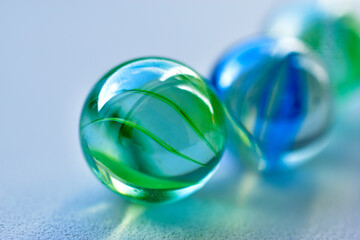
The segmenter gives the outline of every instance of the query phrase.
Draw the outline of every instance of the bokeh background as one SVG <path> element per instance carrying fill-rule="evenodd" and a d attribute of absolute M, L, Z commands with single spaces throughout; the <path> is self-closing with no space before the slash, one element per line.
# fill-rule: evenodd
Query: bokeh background
<path fill-rule="evenodd" d="M 222 1 L 194 0 L 171 1 L 162 0 L 142 1 L 92 1 L 88 0 L 38 1 L 0 0 L 0 101 L 1 105 L 0 130 L 0 239 L 240 239 L 360 239 L 360 92 L 339 107 L 334 128 L 329 146 L 310 162 L 295 171 L 284 174 L 263 176 L 247 170 L 228 151 L 224 155 L 221 166 L 213 178 L 203 189 L 186 199 L 175 204 L 153 207 L 144 207 L 127 202 L 108 190 L 91 174 L 82 155 L 78 138 L 78 123 L 82 105 L 88 92 L 95 82 L 108 70 L 123 61 L 142 56 L 163 56 L 181 61 L 192 67 L 205 76 L 209 76 L 212 68 L 221 53 L 237 41 L 256 35 L 274 7 L 289 2 L 282 0 Z"/>

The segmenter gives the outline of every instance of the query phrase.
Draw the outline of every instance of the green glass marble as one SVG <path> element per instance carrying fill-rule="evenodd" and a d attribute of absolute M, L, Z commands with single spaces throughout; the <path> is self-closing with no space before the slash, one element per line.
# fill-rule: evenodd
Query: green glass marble
<path fill-rule="evenodd" d="M 132 200 L 144 203 L 160 203 L 178 200 L 192 193 L 202 187 L 216 169 L 223 151 L 226 139 L 223 109 L 215 94 L 210 90 L 201 76 L 191 69 L 180 63 L 171 60 L 159 58 L 143 58 L 124 63 L 109 71 L 92 89 L 84 105 L 80 122 L 80 135 L 82 148 L 88 164 L 99 180 L 115 192 Z"/>
<path fill-rule="evenodd" d="M 274 15 L 266 25 L 265 30 L 270 36 L 281 37 L 287 36 L 299 38 L 311 47 L 322 59 L 326 64 L 334 90 L 339 99 L 344 99 L 341 97 L 346 97 L 360 87 L 360 22 L 353 10 L 354 8 L 350 1 L 342 0 L 334 1 L 328 0 L 322 1 L 303 2 L 285 7 L 274 14 Z"/>

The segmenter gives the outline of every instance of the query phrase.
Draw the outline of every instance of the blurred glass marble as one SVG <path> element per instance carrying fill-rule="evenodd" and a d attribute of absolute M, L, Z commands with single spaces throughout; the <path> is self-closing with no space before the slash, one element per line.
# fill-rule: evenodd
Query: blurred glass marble
<path fill-rule="evenodd" d="M 341 100 L 348 96 L 360 87 L 360 28 L 359 13 L 355 11 L 356 7 L 353 1 L 341 0 L 321 0 L 323 1 L 302 2 L 294 3 L 276 11 L 265 25 L 265 32 L 273 37 L 296 37 L 302 40 L 322 58 L 328 70 L 333 87 L 339 100 Z"/>
<path fill-rule="evenodd" d="M 326 71 L 321 64 L 299 40 L 289 38 L 280 40 L 269 38 L 258 38 L 235 47 L 226 53 L 219 61 L 212 76 L 212 83 L 218 91 L 220 97 L 224 103 L 228 117 L 232 142 L 242 159 L 256 169 L 262 171 L 275 171 L 289 169 L 308 159 L 321 150 L 326 145 L 328 132 L 332 122 L 332 99 Z"/>
<path fill-rule="evenodd" d="M 134 200 L 142 202 L 166 202 L 178 200 L 192 193 L 204 185 L 218 165 L 226 141 L 223 109 L 219 101 L 213 92 L 209 90 L 203 79 L 191 69 L 177 62 L 159 58 L 145 58 L 127 62 L 116 67 L 107 73 L 92 89 L 84 105 L 80 122 L 80 133 L 82 148 L 89 166 L 98 178 L 108 187 L 115 192 Z"/>

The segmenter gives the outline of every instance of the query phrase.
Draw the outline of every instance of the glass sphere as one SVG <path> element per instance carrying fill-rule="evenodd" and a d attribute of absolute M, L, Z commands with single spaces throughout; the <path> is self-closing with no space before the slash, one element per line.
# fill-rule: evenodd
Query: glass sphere
<path fill-rule="evenodd" d="M 112 190 L 132 200 L 144 203 L 159 203 L 175 201 L 188 195 L 202 187 L 216 169 L 223 151 L 226 139 L 226 128 L 224 124 L 224 116 L 222 107 L 217 97 L 207 86 L 202 77 L 191 69 L 180 63 L 171 60 L 159 58 L 144 58 L 127 62 L 116 67 L 108 72 L 92 89 L 83 107 L 80 123 L 80 135 L 82 148 L 88 164 L 99 180 Z"/>
<path fill-rule="evenodd" d="M 333 88 L 340 101 L 352 93 L 360 86 L 360 22 L 353 10 L 351 3 L 345 0 L 333 1 L 327 0 L 322 1 L 304 2 L 287 6 L 278 10 L 266 25 L 265 30 L 271 37 L 294 37 L 298 38 L 304 42 L 321 57 L 325 64 L 328 71 Z"/>
<path fill-rule="evenodd" d="M 327 133 L 331 124 L 332 108 L 332 102 L 331 93 L 326 72 L 320 63 L 311 54 L 302 43 L 294 39 L 284 39 L 280 40 L 269 38 L 259 38 L 233 48 L 221 58 L 212 75 L 212 82 L 224 103 L 229 121 L 232 142 L 238 151 L 241 158 L 257 169 L 263 171 L 275 171 L 289 169 L 308 159 L 325 146 Z"/>

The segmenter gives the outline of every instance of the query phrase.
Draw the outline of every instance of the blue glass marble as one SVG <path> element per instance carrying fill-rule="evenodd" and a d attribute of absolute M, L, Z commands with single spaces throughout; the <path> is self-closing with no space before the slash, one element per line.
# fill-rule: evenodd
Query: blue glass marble
<path fill-rule="evenodd" d="M 236 148 L 242 159 L 253 167 L 261 171 L 275 171 L 289 169 L 308 159 L 321 150 L 325 145 L 331 123 L 332 111 L 332 97 L 327 74 L 323 66 L 301 42 L 290 38 L 285 39 L 259 38 L 235 47 L 225 54 L 218 63 L 212 75 L 212 82 L 225 106 L 229 122 L 232 143 Z"/>

